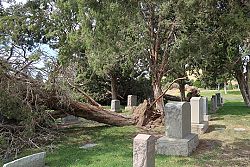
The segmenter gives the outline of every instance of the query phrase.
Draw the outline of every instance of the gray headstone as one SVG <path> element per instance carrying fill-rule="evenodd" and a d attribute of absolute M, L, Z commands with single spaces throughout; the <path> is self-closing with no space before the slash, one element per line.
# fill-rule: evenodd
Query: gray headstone
<path fill-rule="evenodd" d="M 165 105 L 165 113 L 166 121 L 165 119 L 166 132 L 166 136 L 164 136 L 158 139 L 156 145 L 158 155 L 159 154 L 168 155 L 189 156 L 192 152 L 197 147 L 199 142 L 198 135 L 196 134 L 191 133 L 191 108 L 190 103 L 186 102 L 179 102 L 175 103 L 169 103 Z"/>
<path fill-rule="evenodd" d="M 127 104 L 127 106 L 137 106 L 137 96 L 135 95 L 128 95 Z"/>
<path fill-rule="evenodd" d="M 197 124 L 199 124 L 203 122 L 203 101 L 201 97 L 192 97 L 190 101 L 191 107 L 191 122 Z"/>
<path fill-rule="evenodd" d="M 202 97 L 203 103 L 203 113 L 204 115 L 208 115 L 208 98 L 206 97 Z"/>
<path fill-rule="evenodd" d="M 212 95 L 211 102 L 211 113 L 215 113 L 217 108 L 217 97 L 214 95 Z"/>
<path fill-rule="evenodd" d="M 221 94 L 220 93 L 216 93 L 217 101 L 217 106 L 221 106 Z"/>
<path fill-rule="evenodd" d="M 155 137 L 150 135 L 143 134 L 139 134 L 134 138 L 133 145 L 133 167 L 155 167 Z"/>
<path fill-rule="evenodd" d="M 120 110 L 120 101 L 118 100 L 112 100 L 111 103 L 111 111 L 119 112 Z"/>
<path fill-rule="evenodd" d="M 191 133 L 191 114 L 190 103 L 185 102 L 181 102 L 179 103 L 167 103 L 165 106 L 165 126 L 166 130 L 165 132 L 167 137 L 174 138 L 182 139 L 183 138 L 189 134 Z"/>
<path fill-rule="evenodd" d="M 46 152 L 43 152 L 39 153 L 27 156 L 13 161 L 3 165 L 3 167 L 44 167 L 45 165 L 45 158 Z"/>

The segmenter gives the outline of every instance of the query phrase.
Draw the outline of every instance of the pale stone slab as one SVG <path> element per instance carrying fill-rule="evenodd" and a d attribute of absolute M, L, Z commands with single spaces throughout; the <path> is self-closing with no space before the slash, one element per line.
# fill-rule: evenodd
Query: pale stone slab
<path fill-rule="evenodd" d="M 191 122 L 197 124 L 201 123 L 203 120 L 203 101 L 201 97 L 192 97 L 190 101 L 191 107 Z"/>
<path fill-rule="evenodd" d="M 111 111 L 118 112 L 120 111 L 120 101 L 118 100 L 112 100 L 111 103 Z"/>
<path fill-rule="evenodd" d="M 198 124 L 192 123 L 192 128 L 191 132 L 193 133 L 200 134 L 204 134 L 207 130 L 209 125 L 208 121 L 203 121 L 202 123 Z"/>
<path fill-rule="evenodd" d="M 157 150 L 157 154 L 169 155 L 188 156 L 195 150 L 199 143 L 198 135 L 190 133 L 190 134 L 185 137 L 186 138 L 180 139 L 170 138 L 166 136 L 162 137 L 158 139 L 156 144 Z"/>
<path fill-rule="evenodd" d="M 62 123 L 67 123 L 78 122 L 79 120 L 79 118 L 75 116 L 71 115 L 69 115 L 63 118 L 62 119 Z"/>
<path fill-rule="evenodd" d="M 165 106 L 165 124 L 166 132 L 165 130 L 166 136 L 168 136 L 170 138 L 176 138 L 180 139 L 185 137 L 186 136 L 191 133 L 191 110 L 190 103 L 186 102 L 179 102 L 177 103 L 167 103 Z"/>
<path fill-rule="evenodd" d="M 45 160 L 46 152 L 43 152 L 39 153 L 31 155 L 15 160 L 3 165 L 3 167 L 44 167 L 45 165 Z"/>
<path fill-rule="evenodd" d="M 137 106 L 137 96 L 135 95 L 128 95 L 127 104 L 127 106 Z"/>
<path fill-rule="evenodd" d="M 151 135 L 142 134 L 138 134 L 134 139 L 133 144 L 133 167 L 155 167 L 155 137 Z"/>
<path fill-rule="evenodd" d="M 204 115 L 204 119 L 202 120 L 206 121 L 210 121 L 211 120 L 211 116 L 209 115 Z"/>
<path fill-rule="evenodd" d="M 93 143 L 90 143 L 86 144 L 82 146 L 81 146 L 78 148 L 86 149 L 94 147 L 98 145 L 98 144 Z"/>

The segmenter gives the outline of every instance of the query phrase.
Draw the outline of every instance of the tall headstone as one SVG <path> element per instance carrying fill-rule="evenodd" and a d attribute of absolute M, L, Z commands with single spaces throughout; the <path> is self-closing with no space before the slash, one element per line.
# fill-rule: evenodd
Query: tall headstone
<path fill-rule="evenodd" d="M 215 113 L 217 109 L 217 97 L 214 95 L 212 95 L 211 100 L 211 113 Z"/>
<path fill-rule="evenodd" d="M 190 101 L 191 107 L 191 117 L 192 127 L 191 129 L 192 133 L 202 134 L 205 133 L 208 128 L 208 121 L 204 121 L 203 105 L 203 101 L 201 97 L 192 97 Z"/>
<path fill-rule="evenodd" d="M 111 111 L 118 112 L 120 111 L 120 101 L 118 100 L 112 100 L 111 103 Z"/>
<path fill-rule="evenodd" d="M 204 116 L 203 120 L 205 121 L 209 121 L 210 119 L 210 115 L 208 115 L 208 98 L 206 97 L 202 97 L 202 99 L 203 105 L 202 103 L 203 109 L 203 114 Z"/>
<path fill-rule="evenodd" d="M 137 96 L 135 95 L 128 95 L 127 102 L 127 107 L 126 105 L 125 110 L 132 110 L 136 108 L 137 104 Z"/>
<path fill-rule="evenodd" d="M 155 137 L 150 135 L 144 134 L 139 134 L 134 138 L 133 145 L 133 167 L 155 167 Z"/>
<path fill-rule="evenodd" d="M 217 101 L 217 105 L 218 107 L 221 106 L 221 94 L 220 93 L 216 93 Z"/>
<path fill-rule="evenodd" d="M 190 103 L 186 102 L 179 102 L 175 103 L 167 103 L 165 106 L 165 136 L 162 137 L 157 140 L 157 146 L 156 146 L 158 154 L 171 155 L 189 156 L 192 152 L 197 147 L 199 142 L 198 135 L 196 134 L 191 133 L 191 112 Z"/>
<path fill-rule="evenodd" d="M 127 106 L 137 106 L 137 96 L 135 95 L 128 95 L 127 104 Z"/>

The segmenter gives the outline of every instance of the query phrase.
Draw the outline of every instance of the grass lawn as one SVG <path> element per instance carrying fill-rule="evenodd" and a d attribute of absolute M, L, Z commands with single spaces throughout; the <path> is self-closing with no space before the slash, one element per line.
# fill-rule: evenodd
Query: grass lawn
<path fill-rule="evenodd" d="M 85 121 L 83 124 L 73 127 L 65 128 L 61 130 L 64 135 L 61 141 L 58 141 L 53 144 L 54 149 L 49 149 L 49 146 L 45 148 L 47 152 L 46 164 L 51 167 L 132 167 L 132 146 L 133 138 L 139 133 L 148 133 L 158 135 L 165 133 L 162 127 L 148 131 L 131 126 L 119 127 L 114 127 Z M 225 104 L 216 112 L 218 113 L 212 115 L 212 120 L 208 123 L 210 124 L 208 132 L 199 136 L 200 140 L 200 143 L 197 149 L 190 157 L 156 156 L 156 167 L 199 166 L 212 166 L 250 166 L 250 108 L 245 107 L 239 92 L 237 91 L 229 91 L 227 95 L 221 94 L 225 99 Z M 79 147 L 87 143 L 94 143 L 98 144 L 96 147 L 85 149 Z M 202 90 L 201 95 L 206 96 L 210 99 L 212 94 L 213 94 L 217 91 L 208 91 Z M 244 128 L 246 131 L 235 131 L 235 128 Z"/>

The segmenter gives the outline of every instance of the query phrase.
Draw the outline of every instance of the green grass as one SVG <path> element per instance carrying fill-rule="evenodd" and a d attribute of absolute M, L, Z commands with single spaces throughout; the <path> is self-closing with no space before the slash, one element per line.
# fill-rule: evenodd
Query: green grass
<path fill-rule="evenodd" d="M 208 132 L 199 136 L 200 140 L 199 148 L 189 157 L 164 156 L 160 155 L 156 155 L 156 167 L 179 167 L 183 166 L 188 167 L 199 166 L 203 167 L 208 166 L 250 166 L 250 109 L 245 106 L 240 95 L 239 91 L 229 91 L 227 95 L 221 92 L 225 100 L 225 104 L 214 114 L 212 114 L 212 120 L 208 123 L 210 124 Z M 54 143 L 53 147 L 55 147 L 52 151 L 46 147 L 47 155 L 46 164 L 51 167 L 132 167 L 132 156 L 133 138 L 139 133 L 143 133 L 162 134 L 165 128 L 161 127 L 147 131 L 137 128 L 133 126 L 117 127 L 106 126 L 106 125 L 89 122 L 85 123 L 75 127 L 70 127 L 60 130 L 64 135 L 61 140 Z M 218 91 L 210 91 L 202 90 L 201 95 L 206 96 L 210 99 L 212 94 L 216 93 Z M 98 144 L 96 147 L 85 149 L 78 148 L 87 143 L 94 143 Z M 233 128 L 243 128 L 247 131 L 240 132 L 236 132 Z"/>

